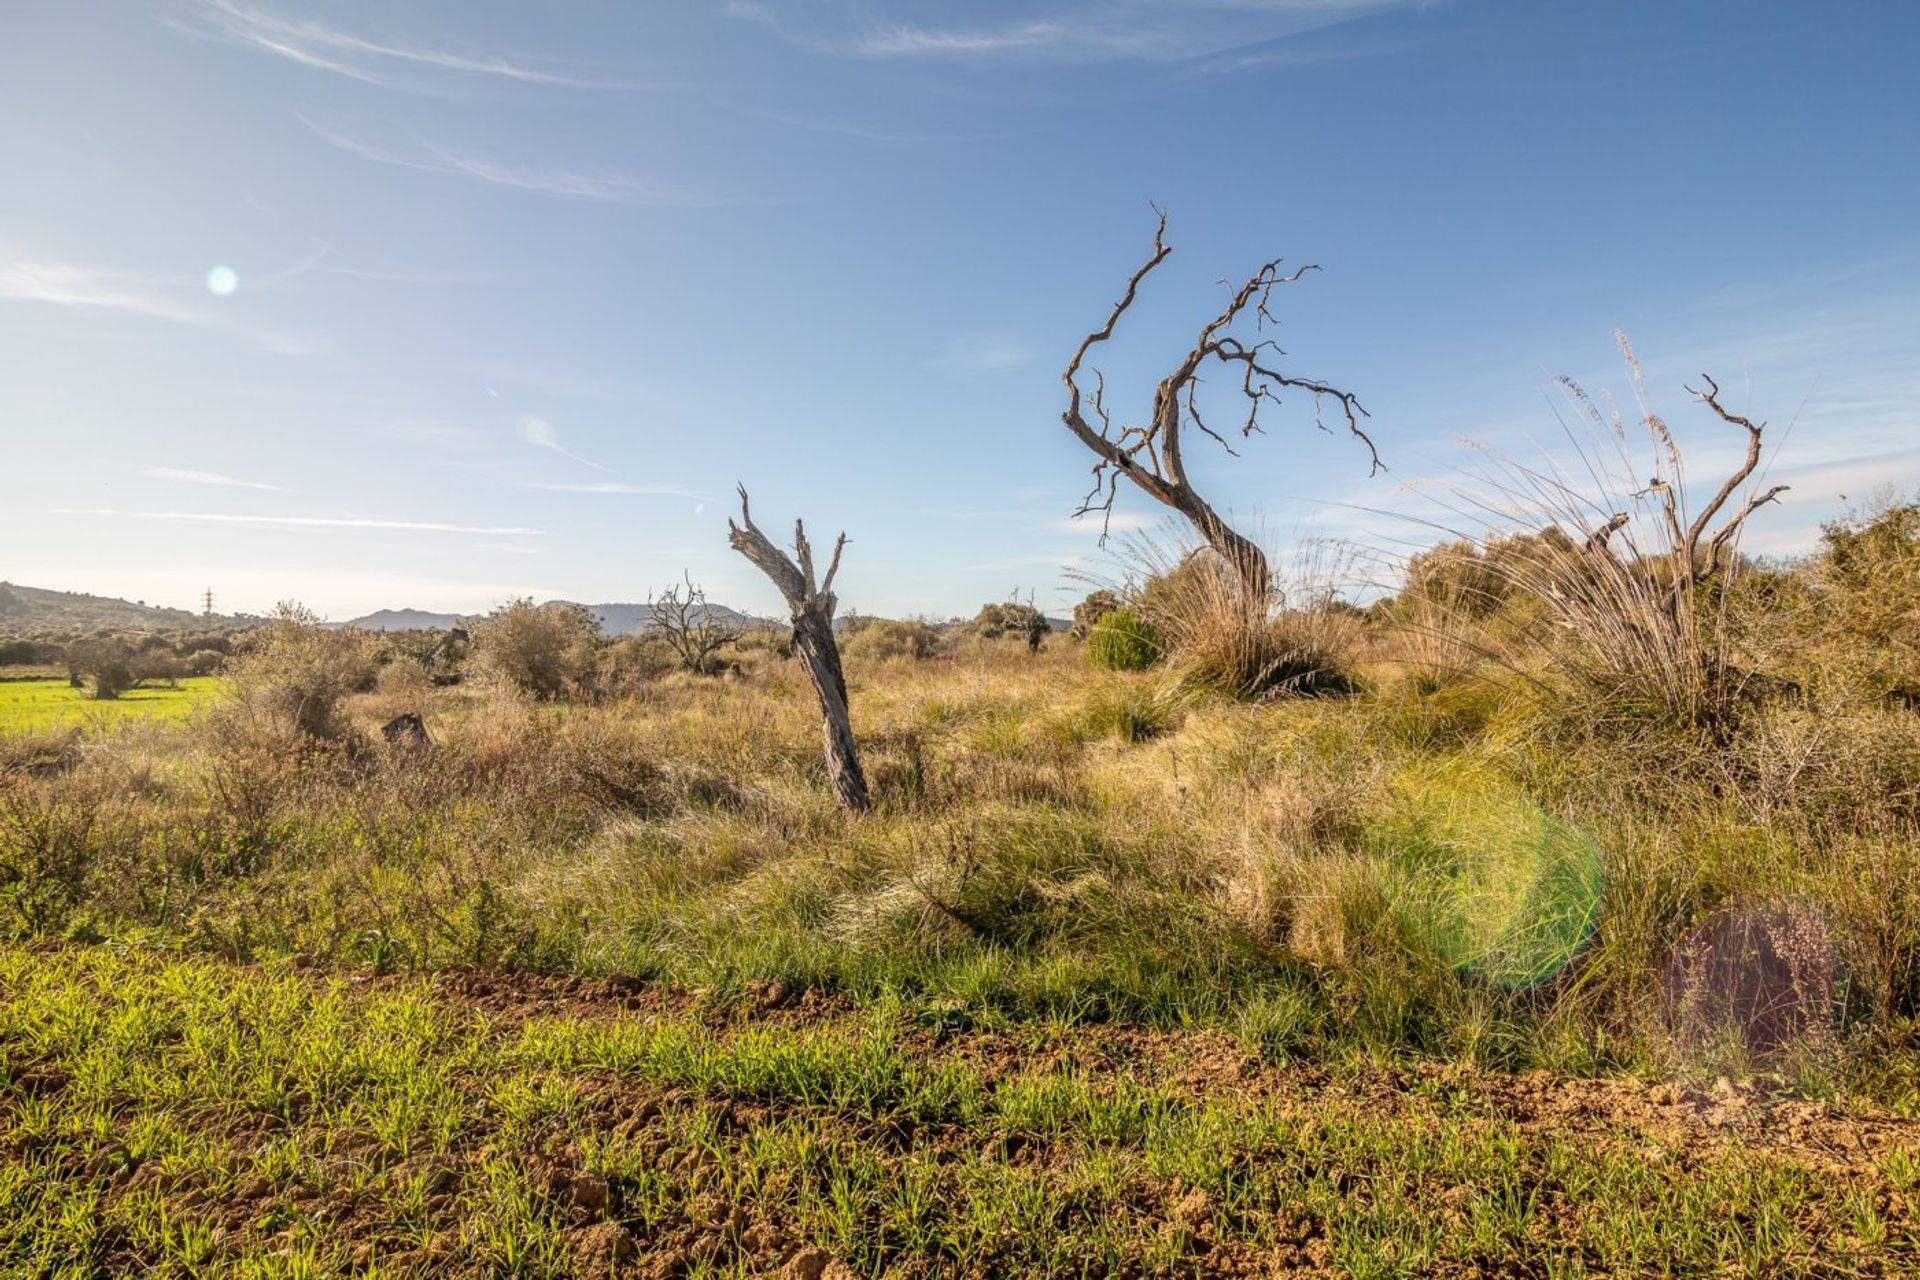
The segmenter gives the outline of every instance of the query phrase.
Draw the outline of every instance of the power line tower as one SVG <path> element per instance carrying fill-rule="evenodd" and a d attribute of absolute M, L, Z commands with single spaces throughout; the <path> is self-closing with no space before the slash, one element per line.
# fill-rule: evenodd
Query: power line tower
<path fill-rule="evenodd" d="M 211 619 L 214 614 L 214 593 L 210 586 L 204 593 L 204 615 L 207 619 Z"/>

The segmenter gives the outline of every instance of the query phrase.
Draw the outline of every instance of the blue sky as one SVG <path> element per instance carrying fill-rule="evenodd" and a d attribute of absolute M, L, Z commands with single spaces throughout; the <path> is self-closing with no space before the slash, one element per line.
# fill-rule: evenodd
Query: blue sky
<path fill-rule="evenodd" d="M 1515 454 L 1556 446 L 1550 375 L 1627 391 L 1610 332 L 1625 329 L 1645 363 L 1651 395 L 1707 470 L 1738 448 L 1680 389 L 1704 369 L 1773 428 L 1787 501 L 1754 523 L 1749 549 L 1793 551 L 1850 500 L 1920 484 L 1920 75 L 1920 10 L 1903 5 L 1167 0 L 1036 4 L 859 2 L 285 4 L 279 0 L 11 1 L 0 15 L 0 438 L 11 476 L 0 511 L 0 579 L 186 605 L 211 584 L 223 608 L 259 610 L 292 596 L 338 618 L 391 604 L 466 611 L 518 594 L 633 601 L 691 571 L 719 599 L 771 613 L 774 594 L 724 542 L 733 483 L 744 480 L 769 528 L 801 513 L 820 536 L 850 532 L 841 599 L 867 613 L 964 613 L 1017 587 L 1058 610 L 1083 590 L 1069 571 L 1101 563 L 1096 527 L 1069 520 L 1091 461 L 1060 425 L 1059 369 L 1148 249 L 1157 200 L 1174 247 L 1102 361 L 1116 406 L 1140 405 L 1235 280 L 1275 255 L 1323 268 L 1279 297 L 1290 368 L 1358 392 L 1389 470 L 1372 478 L 1357 445 L 1317 433 L 1305 405 L 1283 408 L 1238 459 L 1192 447 L 1190 467 L 1217 503 L 1281 541 L 1318 533 L 1392 544 L 1417 535 L 1422 488 L 1475 460 L 1463 437 Z M 1120 527 L 1156 520 L 1157 508 L 1123 492 Z"/>

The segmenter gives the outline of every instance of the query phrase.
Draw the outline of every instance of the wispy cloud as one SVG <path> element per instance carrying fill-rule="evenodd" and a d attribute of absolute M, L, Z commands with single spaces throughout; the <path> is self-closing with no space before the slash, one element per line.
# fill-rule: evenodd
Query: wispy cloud
<path fill-rule="evenodd" d="M 163 466 L 147 467 L 141 473 L 144 477 L 155 479 L 214 486 L 234 487 L 257 490 L 277 491 L 279 486 L 267 483 L 245 480 L 210 471 Z"/>
<path fill-rule="evenodd" d="M 945 372 L 959 374 L 976 374 L 1000 372 L 1027 364 L 1034 358 L 1033 348 L 1011 333 L 1000 331 L 958 335 L 943 343 L 932 359 L 933 366 Z"/>
<path fill-rule="evenodd" d="M 389 89 L 417 90 L 427 87 L 399 73 L 412 70 L 484 78 L 542 86 L 597 89 L 646 88 L 633 82 L 596 80 L 516 62 L 503 57 L 359 35 L 312 19 L 284 15 L 269 7 L 236 0 L 194 0 L 170 25 L 264 52 L 301 65 Z"/>
<path fill-rule="evenodd" d="M 996 29 L 940 29 L 897 24 L 878 27 L 853 40 L 847 51 L 862 57 L 878 58 L 940 56 L 970 56 L 1063 47 L 1088 40 L 1090 33 L 1054 23 L 1032 22 Z"/>
<path fill-rule="evenodd" d="M 706 207 L 727 202 L 713 196 L 686 188 L 616 174 L 525 168 L 465 155 L 424 142 L 411 152 L 403 152 L 347 137 L 301 115 L 297 118 L 314 134 L 333 147 L 372 162 L 446 176 L 461 177 L 511 189 L 566 198 L 642 206 Z"/>
<path fill-rule="evenodd" d="M 544 530 L 519 526 L 478 526 L 440 522 L 350 517 L 284 516 L 164 511 L 124 511 L 113 509 L 58 508 L 53 513 L 59 515 L 163 521 L 196 522 L 229 525 L 414 532 L 502 536 L 540 536 Z"/>
<path fill-rule="evenodd" d="M 891 5 L 903 15 L 801 27 L 761 5 L 735 1 L 724 12 L 771 28 L 789 40 L 818 52 L 871 60 L 907 59 L 982 62 L 1012 59 L 1056 61 L 1174 61 L 1211 57 L 1394 9 L 1415 7 L 1421 0 L 1118 0 L 1061 0 L 1034 6 L 1022 20 L 989 24 L 925 24 L 905 5 Z"/>
<path fill-rule="evenodd" d="M 560 443 L 557 429 L 545 418 L 530 414 L 520 416 L 515 423 L 516 434 L 525 442 L 535 447 L 549 450 L 569 459 L 601 471 L 609 470 L 604 466 L 569 450 Z"/>
<path fill-rule="evenodd" d="M 208 295 L 204 277 L 158 275 L 56 260 L 9 256 L 0 248 L 0 299 L 94 312 L 126 314 L 175 325 L 218 331 L 243 339 L 262 349 L 281 354 L 312 354 L 322 346 L 314 340 L 257 323 L 238 324 L 212 306 L 193 304 L 186 299 Z"/>
<path fill-rule="evenodd" d="M 519 481 L 519 487 L 536 490 L 571 494 L 666 496 L 700 499 L 714 496 L 689 490 L 674 488 L 641 486 L 620 482 L 601 482 L 575 483 Z"/>
<path fill-rule="evenodd" d="M 26 260 L 0 263 L 0 298 L 78 308 L 126 312 L 176 324 L 209 325 L 214 319 L 208 311 L 183 304 L 156 278 L 102 268 L 62 262 Z"/>

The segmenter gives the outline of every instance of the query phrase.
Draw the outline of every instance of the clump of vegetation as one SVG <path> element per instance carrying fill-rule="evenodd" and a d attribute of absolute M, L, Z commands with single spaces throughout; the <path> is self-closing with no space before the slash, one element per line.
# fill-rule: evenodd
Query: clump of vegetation
<path fill-rule="evenodd" d="M 943 639 L 939 629 L 925 619 L 897 620 L 849 616 L 843 632 L 842 650 L 849 657 L 870 661 L 925 660 L 943 652 Z"/>
<path fill-rule="evenodd" d="M 498 608 L 472 625 L 471 632 L 479 665 L 519 691 L 538 700 L 554 700 L 583 690 L 596 668 L 600 624 L 584 606 L 555 601 L 539 605 L 526 598 Z"/>
<path fill-rule="evenodd" d="M 1292 695 L 1306 696 L 1349 692 L 1358 625 L 1353 611 L 1339 608 L 1327 574 L 1310 560 L 1298 584 L 1281 584 L 1270 578 L 1268 595 L 1252 596 L 1240 571 L 1212 548 L 1191 546 L 1166 549 L 1144 541 L 1135 544 L 1134 555 L 1147 575 L 1137 594 L 1137 612 L 1162 640 L 1170 664 L 1186 683 L 1247 699 Z"/>
<path fill-rule="evenodd" d="M 1143 670 L 1162 661 L 1166 653 L 1165 641 L 1157 629 L 1132 608 L 1118 605 L 1102 612 L 1087 634 L 1084 651 L 1089 661 L 1111 670 L 1134 671 Z"/>
<path fill-rule="evenodd" d="M 240 652 L 228 662 L 228 687 L 237 705 L 247 713 L 264 719 L 273 727 L 319 741 L 335 741 L 347 736 L 350 726 L 343 709 L 347 697 L 372 690 L 379 675 L 372 638 L 356 629 L 328 627 L 318 616 L 296 603 L 282 602 L 267 625 L 248 633 Z"/>
<path fill-rule="evenodd" d="M 83 684 L 89 689 L 90 696 L 98 700 L 112 700 L 134 687 L 138 680 L 136 666 L 139 656 L 130 644 L 121 637 L 109 635 L 79 641 L 68 649 L 67 660 L 71 681 L 77 687 Z"/>
<path fill-rule="evenodd" d="M 1846 638 L 1865 677 L 1890 694 L 1920 706 L 1920 501 L 1886 500 L 1872 508 L 1824 525 L 1821 551 L 1814 561 L 1813 590 L 1820 630 L 1833 638 Z"/>
<path fill-rule="evenodd" d="M 1122 601 L 1116 593 L 1103 587 L 1091 592 L 1074 607 L 1070 633 L 1074 638 L 1084 640 L 1104 616 L 1122 606 Z"/>

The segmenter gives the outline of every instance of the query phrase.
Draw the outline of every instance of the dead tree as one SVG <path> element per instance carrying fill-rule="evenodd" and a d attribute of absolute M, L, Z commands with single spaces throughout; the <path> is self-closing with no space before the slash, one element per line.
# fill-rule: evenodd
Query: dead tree
<path fill-rule="evenodd" d="M 1679 472 L 1679 451 L 1662 420 L 1650 414 L 1646 423 L 1672 462 L 1673 476 L 1655 475 L 1640 494 L 1655 496 L 1672 579 L 1661 602 L 1668 620 L 1678 622 L 1687 616 L 1697 591 L 1730 569 L 1739 530 L 1756 509 L 1774 501 L 1791 486 L 1777 485 L 1748 495 L 1742 506 L 1715 529 L 1711 527 L 1736 492 L 1751 478 L 1761 462 L 1764 424 L 1730 412 L 1719 402 L 1719 385 L 1710 375 L 1702 374 L 1707 390 L 1688 389 L 1722 421 L 1747 432 L 1747 447 L 1742 463 L 1731 472 L 1692 520 L 1686 522 L 1681 508 L 1683 480 Z M 1609 537 L 1630 522 L 1627 513 L 1615 513 L 1587 539 L 1587 550 L 1610 553 Z"/>
<path fill-rule="evenodd" d="M 661 636 L 674 651 L 687 671 L 696 675 L 711 675 L 722 669 L 716 653 L 738 640 L 741 628 L 718 619 L 709 605 L 704 589 L 691 583 L 690 575 L 684 575 L 684 586 L 676 584 L 649 598 L 650 615 L 645 629 L 648 633 Z"/>
<path fill-rule="evenodd" d="M 1190 425 L 1237 456 L 1229 441 L 1203 418 L 1197 398 L 1203 371 L 1215 366 L 1225 367 L 1247 405 L 1237 429 L 1244 439 L 1260 429 L 1260 414 L 1265 404 L 1279 404 L 1283 390 L 1310 394 L 1320 430 L 1329 430 L 1319 411 L 1325 401 L 1338 405 L 1349 432 L 1368 448 L 1374 473 L 1383 468 L 1376 448 L 1360 421 L 1368 415 L 1352 393 L 1314 379 L 1291 376 L 1276 368 L 1276 359 L 1285 354 L 1271 338 L 1246 342 L 1229 331 L 1251 310 L 1256 333 L 1275 320 L 1268 306 L 1275 287 L 1297 282 L 1313 264 L 1282 275 L 1278 258 L 1264 265 L 1232 294 L 1224 309 L 1202 328 L 1193 346 L 1156 388 L 1146 424 L 1115 428 L 1104 398 L 1104 378 L 1095 370 L 1095 387 L 1088 396 L 1076 381 L 1091 348 L 1110 339 L 1120 319 L 1133 303 L 1141 282 L 1172 252 L 1164 237 L 1166 214 L 1155 208 L 1158 218 L 1152 255 L 1131 277 L 1103 325 L 1085 337 L 1062 374 L 1069 399 L 1062 421 L 1096 457 L 1092 487 L 1074 515 L 1103 512 L 1103 541 L 1121 476 L 1125 476 L 1146 495 L 1184 516 L 1208 545 L 1234 567 L 1250 607 L 1264 607 L 1272 586 L 1266 556 L 1256 544 L 1231 527 L 1189 481 L 1182 452 L 1182 429 Z"/>
<path fill-rule="evenodd" d="M 789 607 L 792 626 L 792 645 L 814 687 L 822 710 L 825 756 L 830 779 L 841 807 L 859 814 L 871 806 L 851 727 L 846 685 L 832 624 L 836 601 L 831 589 L 847 539 L 843 532 L 837 539 L 824 577 L 816 583 L 812 551 L 802 520 L 795 521 L 794 558 L 773 544 L 751 520 L 747 491 L 740 485 L 741 517 L 739 525 L 729 519 L 729 542 L 775 584 Z"/>

